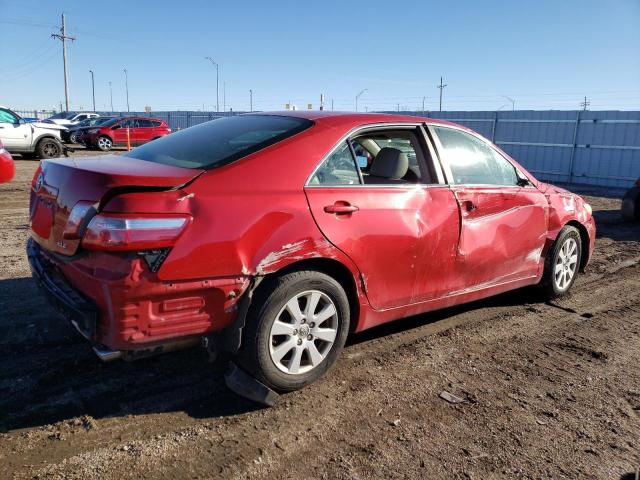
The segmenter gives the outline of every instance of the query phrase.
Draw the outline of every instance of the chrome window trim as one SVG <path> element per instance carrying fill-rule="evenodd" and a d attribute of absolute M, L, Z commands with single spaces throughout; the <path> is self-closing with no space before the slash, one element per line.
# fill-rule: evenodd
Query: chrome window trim
<path fill-rule="evenodd" d="M 391 129 L 405 129 L 414 130 L 424 126 L 424 122 L 419 122 L 377 123 L 357 126 L 348 131 L 320 160 L 306 180 L 303 188 L 349 188 L 356 187 L 360 188 L 367 187 L 382 187 L 386 188 L 393 187 L 407 188 L 407 186 L 394 184 L 392 185 L 368 185 L 363 183 L 355 185 L 311 185 L 310 182 L 320 167 L 335 151 L 342 143 L 347 141 L 356 135 L 370 130 Z M 408 184 L 409 187 L 414 186 L 448 186 L 445 184 L 443 185 L 437 184 L 414 183 L 416 184 Z M 360 169 L 356 161 L 356 166 L 359 172 Z M 434 167 L 437 174 L 437 164 Z M 429 142 L 427 141 L 427 148 L 429 148 Z"/>

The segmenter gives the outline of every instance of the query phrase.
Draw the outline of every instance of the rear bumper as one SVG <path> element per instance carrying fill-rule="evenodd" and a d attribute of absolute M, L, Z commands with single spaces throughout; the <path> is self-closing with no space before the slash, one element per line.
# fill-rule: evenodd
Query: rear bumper
<path fill-rule="evenodd" d="M 91 252 L 63 262 L 39 246 L 33 239 L 28 239 L 27 252 L 33 276 L 50 303 L 79 330 L 82 335 L 94 344 L 96 353 L 103 359 L 111 359 L 116 351 L 127 357 L 136 358 L 191 344 L 205 335 L 222 330 L 231 324 L 237 315 L 237 302 L 250 282 L 248 277 L 214 278 L 180 282 L 164 282 L 151 272 L 142 258 L 133 253 L 117 255 L 103 252 Z"/>
<path fill-rule="evenodd" d="M 62 276 L 58 273 L 53 265 L 40 255 L 40 247 L 30 238 L 27 244 L 27 254 L 33 278 L 52 306 L 76 328 L 81 335 L 92 342 L 96 341 L 96 334 L 98 318 L 98 310 L 93 302 L 83 296 L 70 286 Z"/>

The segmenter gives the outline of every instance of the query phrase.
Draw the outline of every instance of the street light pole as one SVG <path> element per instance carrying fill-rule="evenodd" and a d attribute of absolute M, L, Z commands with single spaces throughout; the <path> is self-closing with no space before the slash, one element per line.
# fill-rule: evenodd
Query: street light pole
<path fill-rule="evenodd" d="M 502 94 L 502 98 L 504 98 L 508 100 L 512 105 L 512 111 L 516 110 L 515 109 L 515 100 L 510 97 L 503 95 Z"/>
<path fill-rule="evenodd" d="M 130 111 L 129 103 L 128 84 L 128 78 L 127 71 L 128 70 L 124 69 L 125 79 L 126 94 L 127 110 L 128 114 Z"/>
<path fill-rule="evenodd" d="M 250 96 L 250 112 L 254 111 L 253 110 L 253 93 L 252 89 L 249 90 Z"/>
<path fill-rule="evenodd" d="M 110 96 L 110 100 L 111 112 L 113 112 L 113 103 L 112 86 L 112 82 L 110 81 L 107 83 L 109 84 Z"/>
<path fill-rule="evenodd" d="M 355 110 L 357 113 L 358 109 L 358 100 L 360 96 L 368 90 L 368 89 L 365 88 L 358 93 L 355 98 Z"/>
<path fill-rule="evenodd" d="M 219 112 L 219 65 L 210 57 L 208 56 L 204 59 L 208 59 L 216 69 L 216 111 Z"/>
<path fill-rule="evenodd" d="M 96 109 L 95 100 L 95 91 L 94 72 L 91 70 L 88 71 L 91 73 L 92 85 L 93 108 L 94 113 Z"/>

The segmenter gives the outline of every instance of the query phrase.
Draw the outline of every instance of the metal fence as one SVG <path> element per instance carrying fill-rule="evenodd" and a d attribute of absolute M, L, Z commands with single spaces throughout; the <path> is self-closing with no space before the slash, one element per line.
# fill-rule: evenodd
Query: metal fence
<path fill-rule="evenodd" d="M 467 126 L 480 133 L 501 147 L 540 179 L 555 182 L 594 185 L 610 187 L 629 187 L 640 175 L 640 111 L 455 111 L 435 112 L 423 112 L 433 118 L 444 119 Z M 148 116 L 164 120 L 175 131 L 224 116 L 236 115 L 245 112 L 162 111 L 158 112 L 97 112 L 103 115 L 133 115 Z M 56 112 L 41 110 L 17 111 L 25 117 L 45 118 Z M 422 112 L 387 112 L 421 116 Z"/>
<path fill-rule="evenodd" d="M 426 116 L 447 120 L 464 125 L 478 132 L 498 145 L 540 179 L 555 182 L 627 188 L 640 177 L 640 112 L 633 111 L 447 111 L 443 112 L 425 112 Z M 422 112 L 400 112 L 412 115 L 422 115 Z"/>

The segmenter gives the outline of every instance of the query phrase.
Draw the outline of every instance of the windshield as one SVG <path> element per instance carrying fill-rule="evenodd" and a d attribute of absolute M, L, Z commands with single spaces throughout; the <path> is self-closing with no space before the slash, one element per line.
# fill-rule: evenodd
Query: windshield
<path fill-rule="evenodd" d="M 267 147 L 309 128 L 313 123 L 309 120 L 291 117 L 270 115 L 242 115 L 238 116 L 221 118 L 186 129 L 161 138 L 128 152 L 124 156 L 165 164 L 189 168 L 211 168 L 225 164 Z"/>
<path fill-rule="evenodd" d="M 58 113 L 57 113 L 48 118 L 49 119 L 67 119 L 71 118 L 76 114 L 71 114 L 68 112 L 60 112 Z"/>
<path fill-rule="evenodd" d="M 89 120 L 92 122 L 91 125 L 106 125 L 115 120 L 116 120 L 116 118 L 110 117 L 100 117 Z"/>

